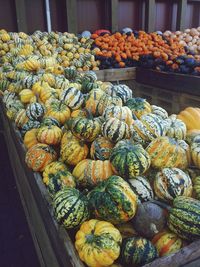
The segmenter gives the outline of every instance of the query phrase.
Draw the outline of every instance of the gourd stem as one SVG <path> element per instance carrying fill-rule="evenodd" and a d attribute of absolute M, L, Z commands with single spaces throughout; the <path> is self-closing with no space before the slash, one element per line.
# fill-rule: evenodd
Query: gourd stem
<path fill-rule="evenodd" d="M 83 109 L 87 112 L 86 113 L 87 118 L 92 120 L 93 118 L 93 116 L 90 109 L 85 108 Z"/>
<path fill-rule="evenodd" d="M 161 207 L 162 208 L 167 209 L 169 212 L 171 209 L 171 207 L 167 204 L 157 200 L 152 199 L 154 200 L 151 200 L 151 203 L 153 203 Z"/>

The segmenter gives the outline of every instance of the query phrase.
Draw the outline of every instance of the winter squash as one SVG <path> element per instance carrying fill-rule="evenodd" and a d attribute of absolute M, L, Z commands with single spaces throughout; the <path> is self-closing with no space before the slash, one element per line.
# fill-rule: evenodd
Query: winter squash
<path fill-rule="evenodd" d="M 142 237 L 129 237 L 131 238 L 124 239 L 122 243 L 120 256 L 122 263 L 126 266 L 131 266 L 135 267 L 138 266 L 142 266 L 153 261 L 154 260 L 158 257 L 158 252 L 155 246 L 148 240 Z"/>
<path fill-rule="evenodd" d="M 79 109 L 83 103 L 84 102 L 84 98 L 82 93 L 77 89 L 73 87 L 70 87 L 66 89 L 61 93 L 60 100 L 61 100 L 70 108 L 73 110 Z"/>
<path fill-rule="evenodd" d="M 43 182 L 46 184 L 47 184 L 50 176 L 55 176 L 53 175 L 59 172 L 60 171 L 64 171 L 69 169 L 67 167 L 63 162 L 59 161 L 54 161 L 52 162 L 46 166 L 42 174 L 43 178 Z"/>
<path fill-rule="evenodd" d="M 163 119 L 167 119 L 168 118 L 168 114 L 166 110 L 160 107 L 155 105 L 151 105 L 151 107 L 152 111 L 151 109 L 152 114 L 156 115 Z"/>
<path fill-rule="evenodd" d="M 88 200 L 86 196 L 78 190 L 74 188 L 66 187 L 56 193 L 53 199 L 53 203 L 54 213 L 55 217 L 60 224 L 63 224 L 66 229 L 69 229 L 74 228 L 80 225 L 89 218 Z"/>
<path fill-rule="evenodd" d="M 145 99 L 141 98 L 137 97 L 139 98 L 132 98 L 126 101 L 125 106 L 129 107 L 133 114 L 134 115 L 135 115 L 139 120 L 141 116 L 146 114 L 150 113 L 152 109 L 151 106 Z"/>
<path fill-rule="evenodd" d="M 99 101 L 96 108 L 96 114 L 101 116 L 106 108 L 110 106 L 117 106 L 122 107 L 122 103 L 123 105 L 121 98 L 117 96 L 110 96 L 107 94 L 103 94 L 99 100 Z"/>
<path fill-rule="evenodd" d="M 130 109 L 129 108 L 125 106 L 121 107 L 120 106 L 116 106 L 112 105 L 114 106 L 109 106 L 105 109 L 103 113 L 103 117 L 107 120 L 111 118 L 116 118 L 122 121 L 123 121 L 129 125 L 129 126 L 133 124 L 134 121 L 132 117 L 132 113 Z"/>
<path fill-rule="evenodd" d="M 183 245 L 183 243 L 182 239 L 178 237 L 175 233 L 170 232 L 168 229 L 157 234 L 153 237 L 152 242 L 157 249 L 160 257 L 167 256 L 180 250 Z"/>
<path fill-rule="evenodd" d="M 39 128 L 40 126 L 40 122 L 36 120 L 31 120 L 29 119 L 22 127 L 20 131 L 21 131 L 22 136 L 24 136 L 26 132 L 34 128 Z"/>
<path fill-rule="evenodd" d="M 200 110 L 199 108 L 187 107 L 187 108 L 180 112 L 177 116 L 177 118 L 181 120 L 186 124 L 187 130 L 200 129 Z"/>
<path fill-rule="evenodd" d="M 130 137 L 129 126 L 124 122 L 116 118 L 111 118 L 107 120 L 103 123 L 103 124 L 101 128 L 102 133 L 104 137 L 108 138 L 110 141 L 115 143 L 119 141 L 119 140 L 126 139 Z"/>
<path fill-rule="evenodd" d="M 28 118 L 26 114 L 26 110 L 24 109 L 22 109 L 18 111 L 15 117 L 15 123 L 18 128 L 21 128 L 24 124 L 28 122 L 29 119 Z"/>
<path fill-rule="evenodd" d="M 183 140 L 186 138 L 186 131 L 187 131 L 185 123 L 179 119 L 176 118 L 176 115 L 170 115 L 172 116 L 168 117 L 167 122 L 169 123 L 169 127 L 168 128 L 167 133 L 166 135 L 173 138 Z"/>
<path fill-rule="evenodd" d="M 137 197 L 131 189 L 129 185 L 125 180 L 118 176 L 113 175 L 106 180 L 100 183 L 91 191 L 90 191 L 88 195 L 90 208 L 94 213 L 97 218 L 105 220 L 115 224 L 126 222 L 133 218 L 135 214 L 137 205 Z"/>
<path fill-rule="evenodd" d="M 128 99 L 132 98 L 132 91 L 127 85 L 123 84 L 118 84 L 116 85 L 111 86 L 113 87 L 108 87 L 106 91 L 105 92 L 110 95 L 113 96 L 117 96 L 121 98 L 124 104 Z"/>
<path fill-rule="evenodd" d="M 97 112 L 97 107 L 101 98 L 105 93 L 103 90 L 99 89 L 94 89 L 90 91 L 87 98 L 85 103 L 85 107 L 93 114 L 91 115 L 98 115 Z"/>
<path fill-rule="evenodd" d="M 105 266 L 109 266 L 119 257 L 120 253 L 120 247 L 122 240 L 121 234 L 120 234 L 119 230 L 110 223 L 105 221 L 95 220 L 97 219 L 92 219 L 85 222 L 81 225 L 80 230 L 76 233 L 75 240 L 75 246 L 78 252 L 80 259 L 84 262 L 90 267 Z"/>
<path fill-rule="evenodd" d="M 38 143 L 39 143 L 37 137 L 37 135 L 38 129 L 36 128 L 34 128 L 26 132 L 25 136 L 24 137 L 24 141 L 23 139 L 24 144 L 27 149 L 31 148 L 32 146 Z"/>
<path fill-rule="evenodd" d="M 135 177 L 140 175 L 147 171 L 150 166 L 150 157 L 149 155 L 140 144 L 133 144 L 131 141 L 127 140 L 121 140 L 123 141 L 119 141 L 113 149 L 110 157 L 110 161 L 112 165 L 114 172 L 119 175 L 126 179 L 135 178 Z"/>
<path fill-rule="evenodd" d="M 113 173 L 111 165 L 109 160 L 103 160 L 105 161 L 99 160 L 95 160 L 85 159 L 81 161 L 75 166 L 75 167 L 72 173 L 75 178 L 77 179 L 77 183 L 78 183 L 80 187 L 93 187 L 102 181 L 108 179 Z"/>
<path fill-rule="evenodd" d="M 192 182 L 188 174 L 177 168 L 163 168 L 163 169 L 159 171 L 156 175 L 154 182 L 154 190 L 157 197 L 162 200 L 168 202 L 172 201 L 176 196 L 181 196 L 179 195 L 187 196 L 191 196 L 192 194 Z"/>
<path fill-rule="evenodd" d="M 200 160 L 199 155 L 200 147 L 200 143 L 198 139 L 198 141 L 196 140 L 195 142 L 196 137 L 193 141 L 193 142 L 191 146 L 191 151 L 192 161 L 196 167 L 200 168 Z"/>
<path fill-rule="evenodd" d="M 40 143 L 43 143 L 51 145 L 56 145 L 60 143 L 61 141 L 62 135 L 62 131 L 58 126 L 52 125 L 48 125 L 50 126 L 43 126 L 40 128 L 39 129 L 37 134 L 37 138 Z"/>
<path fill-rule="evenodd" d="M 47 108 L 47 110 L 45 116 L 49 116 L 56 119 L 57 120 L 62 124 L 64 124 L 66 120 L 68 120 L 70 117 L 70 113 L 71 115 L 70 109 L 61 101 L 55 99 L 55 100 L 51 102 Z"/>
<path fill-rule="evenodd" d="M 110 156 L 112 150 L 114 146 L 114 144 L 110 141 L 104 137 L 98 137 L 92 142 L 90 150 L 90 155 L 92 159 L 97 160 L 108 160 Z"/>
<path fill-rule="evenodd" d="M 43 171 L 48 164 L 55 160 L 56 160 L 57 155 L 53 148 L 45 144 L 38 143 L 30 148 L 28 150 L 25 157 L 25 161 L 29 168 L 30 168 L 35 171 Z"/>
<path fill-rule="evenodd" d="M 41 122 L 41 127 L 44 126 L 49 126 L 54 125 L 58 127 L 61 127 L 61 125 L 58 120 L 52 117 L 44 117 Z"/>
<path fill-rule="evenodd" d="M 198 130 L 199 129 L 194 129 L 192 130 L 188 130 L 186 134 L 186 140 L 189 145 L 191 145 L 195 137 L 200 136 L 200 129 Z"/>
<path fill-rule="evenodd" d="M 195 177 L 193 180 L 192 178 L 193 184 L 193 188 L 194 194 L 196 199 L 200 200 L 200 176 Z"/>
<path fill-rule="evenodd" d="M 28 89 L 24 89 L 19 93 L 20 101 L 25 104 L 29 103 L 35 99 L 35 96 L 32 90 Z"/>
<path fill-rule="evenodd" d="M 43 105 L 39 103 L 32 103 L 28 105 L 26 109 L 26 113 L 27 117 L 31 120 L 38 120 L 42 118 L 44 114 L 45 110 Z"/>

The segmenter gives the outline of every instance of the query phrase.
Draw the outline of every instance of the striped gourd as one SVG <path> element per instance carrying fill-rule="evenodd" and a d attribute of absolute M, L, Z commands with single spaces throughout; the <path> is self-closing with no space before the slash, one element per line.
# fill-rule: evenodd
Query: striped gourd
<path fill-rule="evenodd" d="M 91 146 L 90 151 L 91 158 L 95 160 L 99 159 L 100 160 L 105 160 L 109 159 L 111 152 L 114 146 L 114 144 L 110 141 L 104 137 L 98 137 L 92 142 Z"/>
<path fill-rule="evenodd" d="M 114 224 L 122 223 L 128 221 L 134 217 L 136 211 L 137 203 L 137 197 L 128 184 L 122 177 L 112 175 L 107 180 L 102 182 L 93 189 L 88 195 L 89 201 L 89 205 L 91 209 L 94 213 L 96 217 L 110 222 Z"/>
<path fill-rule="evenodd" d="M 122 121 L 126 122 L 129 126 L 132 124 L 133 124 L 133 119 L 131 110 L 127 107 L 123 106 L 124 107 L 114 106 L 108 106 L 103 113 L 103 115 L 102 115 L 105 119 L 106 120 L 112 118 L 117 118 Z"/>
<path fill-rule="evenodd" d="M 150 157 L 149 155 L 143 148 L 140 144 L 133 144 L 131 141 L 127 140 L 122 140 L 117 143 L 117 144 L 113 149 L 111 154 L 110 159 L 114 172 L 126 179 L 135 178 L 135 177 L 140 175 L 147 171 L 150 166 Z"/>
<path fill-rule="evenodd" d="M 77 189 L 68 187 L 61 190 L 56 193 L 53 202 L 54 213 L 57 220 L 60 224 L 63 224 L 66 229 L 68 229 L 76 227 L 80 225 L 89 218 L 89 214 L 88 203 L 87 197 Z"/>
<path fill-rule="evenodd" d="M 124 266 L 143 266 L 143 265 L 151 262 L 157 258 L 158 256 L 158 252 L 155 246 L 148 240 L 142 237 L 131 237 L 123 240 L 122 244 L 121 249 L 120 257 Z"/>
<path fill-rule="evenodd" d="M 68 67 L 64 69 L 64 74 L 67 79 L 70 80 L 70 81 L 75 79 L 78 74 L 77 70 L 75 69 L 77 68 L 72 67 Z"/>
<path fill-rule="evenodd" d="M 15 118 L 15 123 L 18 128 L 20 128 L 29 120 L 26 114 L 26 110 L 24 109 L 22 109 L 18 111 Z"/>
<path fill-rule="evenodd" d="M 191 146 L 191 152 L 192 160 L 195 166 L 199 168 L 200 168 L 200 142 L 199 138 L 200 140 L 199 136 L 198 135 L 198 140 L 196 136 Z M 196 138 L 196 142 L 195 140 Z"/>
<path fill-rule="evenodd" d="M 139 120 L 141 116 L 147 114 L 151 112 L 152 110 L 151 106 L 145 99 L 141 98 L 137 97 L 139 98 L 132 98 L 128 100 L 125 104 L 125 106 L 129 107 L 133 114 L 134 115 L 135 115 Z"/>
<path fill-rule="evenodd" d="M 168 128 L 168 124 L 159 117 L 153 114 L 149 113 L 150 114 L 142 115 L 140 118 L 140 120 L 135 120 L 131 128 L 131 131 L 132 139 L 140 143 L 148 142 L 160 136 L 165 136 Z"/>
<path fill-rule="evenodd" d="M 138 176 L 132 179 L 129 179 L 128 182 L 130 185 L 135 194 L 138 196 L 138 200 L 142 202 L 147 201 L 148 201 L 154 198 L 154 194 L 150 184 L 146 178 L 141 176 Z"/>
<path fill-rule="evenodd" d="M 90 91 L 88 95 L 85 103 L 85 107 L 94 115 L 98 115 L 97 112 L 97 107 L 101 98 L 105 93 L 103 90 L 99 89 L 94 89 Z"/>
<path fill-rule="evenodd" d="M 192 129 L 194 130 L 188 130 L 186 134 L 186 140 L 189 145 L 190 145 L 193 143 L 194 137 L 195 139 L 198 135 L 200 138 L 200 130 L 196 129 Z"/>
<path fill-rule="evenodd" d="M 193 180 L 192 178 L 193 185 L 193 189 L 195 196 L 196 199 L 200 200 L 200 176 L 196 176 Z"/>
<path fill-rule="evenodd" d="M 162 118 L 163 119 L 167 119 L 168 118 L 168 114 L 166 110 L 160 107 L 155 105 L 151 105 L 152 111 L 151 112 L 156 115 Z"/>
<path fill-rule="evenodd" d="M 177 168 L 165 168 L 163 169 L 157 173 L 154 182 L 154 190 L 157 197 L 162 200 L 168 202 L 173 201 L 173 199 L 177 196 L 191 196 L 192 194 L 192 182 L 188 174 Z"/>
<path fill-rule="evenodd" d="M 107 138 L 112 142 L 117 142 L 123 139 L 126 139 L 130 137 L 129 127 L 125 122 L 118 120 L 120 119 L 115 118 L 111 118 L 109 119 L 103 123 L 102 128 L 101 126 L 102 135 Z"/>
<path fill-rule="evenodd" d="M 69 87 L 68 89 L 63 90 L 63 91 L 60 96 L 60 100 L 62 100 L 67 106 L 73 110 L 79 109 L 82 105 L 84 101 L 84 97 L 80 90 L 77 89 L 73 87 Z"/>
<path fill-rule="evenodd" d="M 181 249 L 182 245 L 183 247 L 183 242 L 181 238 L 179 238 L 176 234 L 171 232 L 168 230 L 167 230 L 157 234 L 153 237 L 152 242 L 157 249 L 160 257 L 166 256 L 176 252 Z"/>
<path fill-rule="evenodd" d="M 166 135 L 173 138 L 183 140 L 186 138 L 186 130 L 187 132 L 186 126 L 184 122 L 176 118 L 176 115 L 171 115 L 167 120 L 167 121 L 169 125 Z"/>
<path fill-rule="evenodd" d="M 170 168 L 176 167 L 182 169 L 186 169 L 188 166 L 190 162 L 189 151 L 189 147 L 185 141 L 183 140 L 178 140 L 176 141 L 175 139 L 165 136 L 163 137 L 159 137 L 155 139 L 150 143 L 146 149 L 151 158 L 151 163 L 152 167 L 159 168 L 167 167 Z"/>
<path fill-rule="evenodd" d="M 37 133 L 37 138 L 40 143 L 43 143 L 51 145 L 56 145 L 60 143 L 61 142 L 62 134 L 62 130 L 58 127 L 54 125 L 50 125 L 48 126 L 44 126 L 40 127 Z"/>
<path fill-rule="evenodd" d="M 22 126 L 20 131 L 21 131 L 22 136 L 24 136 L 26 132 L 34 128 L 39 128 L 40 126 L 40 122 L 35 120 L 29 120 Z"/>
<path fill-rule="evenodd" d="M 93 187 L 102 181 L 107 180 L 113 173 L 111 165 L 109 160 L 96 160 L 87 159 L 80 161 L 75 167 L 72 173 L 76 179 L 79 186 L 84 187 Z"/>
<path fill-rule="evenodd" d="M 26 148 L 28 149 L 34 145 L 38 143 L 39 143 L 37 139 L 37 135 L 38 129 L 33 128 L 33 129 L 30 130 L 26 132 L 26 135 L 25 133 L 23 141 Z"/>
<path fill-rule="evenodd" d="M 109 95 L 104 93 L 100 99 L 97 105 L 96 112 L 96 114 L 101 116 L 106 108 L 109 106 L 115 105 L 113 106 L 118 106 L 122 107 L 122 101 L 120 97 L 116 96 L 109 96 Z"/>
<path fill-rule="evenodd" d="M 28 105 L 26 109 L 26 114 L 29 119 L 34 120 L 39 120 L 43 117 L 45 110 L 43 105 L 39 103 L 32 103 Z"/>
<path fill-rule="evenodd" d="M 41 128 L 43 126 L 47 126 L 54 125 L 58 127 L 62 126 L 61 125 L 58 120 L 52 117 L 44 117 L 41 122 Z"/>
<path fill-rule="evenodd" d="M 128 99 L 132 98 L 132 91 L 127 85 L 123 84 L 117 84 L 119 85 L 114 85 L 110 87 L 107 88 L 105 92 L 110 95 L 113 96 L 117 96 L 121 98 L 124 104 Z"/>

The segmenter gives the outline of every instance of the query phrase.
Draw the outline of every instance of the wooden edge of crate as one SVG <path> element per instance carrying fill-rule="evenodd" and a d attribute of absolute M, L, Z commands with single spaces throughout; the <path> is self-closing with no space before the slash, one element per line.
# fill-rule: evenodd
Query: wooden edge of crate
<path fill-rule="evenodd" d="M 120 81 L 126 80 L 130 80 L 135 79 L 136 75 L 136 68 L 134 67 L 127 67 L 129 68 L 114 69 L 110 69 L 94 71 L 96 73 L 98 80 L 105 82 Z"/>

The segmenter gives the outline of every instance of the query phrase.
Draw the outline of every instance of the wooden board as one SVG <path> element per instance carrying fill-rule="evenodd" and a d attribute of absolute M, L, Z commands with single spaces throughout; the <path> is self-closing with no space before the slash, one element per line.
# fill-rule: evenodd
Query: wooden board
<path fill-rule="evenodd" d="M 96 74 L 98 78 L 98 80 L 106 82 L 109 81 L 109 82 L 116 81 L 132 80 L 135 79 L 136 75 L 136 68 L 134 67 L 128 67 L 130 68 L 113 69 L 101 70 L 95 71 Z"/>

